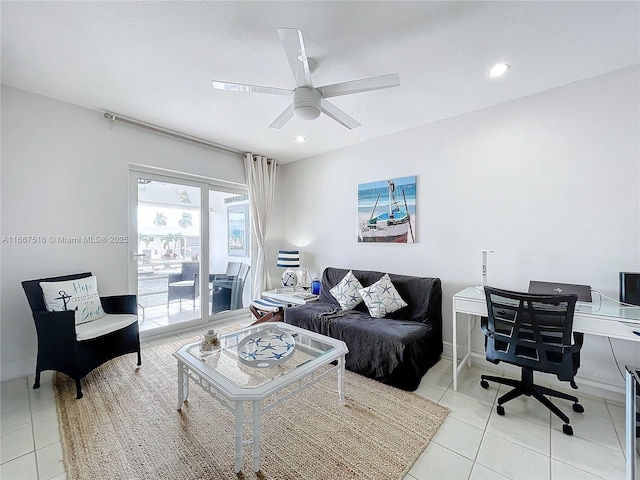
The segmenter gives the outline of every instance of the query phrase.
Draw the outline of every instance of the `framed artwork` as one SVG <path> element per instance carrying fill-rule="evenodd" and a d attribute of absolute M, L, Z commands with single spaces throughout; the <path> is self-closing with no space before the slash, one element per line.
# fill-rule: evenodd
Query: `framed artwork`
<path fill-rule="evenodd" d="M 247 257 L 249 252 L 248 249 L 249 241 L 248 234 L 249 230 L 248 219 L 249 219 L 248 205 L 233 205 L 227 207 L 228 227 L 228 255 L 235 256 Z"/>
<path fill-rule="evenodd" d="M 358 185 L 358 242 L 381 242 L 404 243 L 415 243 L 416 183 L 416 176 L 410 176 L 362 184 Z"/>

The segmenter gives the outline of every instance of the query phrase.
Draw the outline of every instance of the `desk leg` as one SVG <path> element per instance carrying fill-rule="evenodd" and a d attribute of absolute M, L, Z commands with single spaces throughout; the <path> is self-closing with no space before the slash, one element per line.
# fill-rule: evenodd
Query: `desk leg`
<path fill-rule="evenodd" d="M 626 435 L 626 480 L 635 480 L 635 467 L 636 445 L 636 389 L 636 383 L 630 371 L 625 370 L 626 388 L 626 425 L 625 429 Z"/>
<path fill-rule="evenodd" d="M 458 373 L 457 366 L 457 312 L 454 307 L 453 311 L 452 334 L 452 353 L 453 375 L 453 387 L 454 391 L 457 391 L 457 371 Z"/>
<path fill-rule="evenodd" d="M 466 363 L 468 369 L 471 365 L 471 320 L 470 315 L 467 321 L 467 349 L 466 353 L 460 361 L 458 366 L 458 356 L 457 333 L 457 312 L 454 307 L 453 312 L 453 322 L 452 326 L 453 334 L 452 345 L 453 355 L 452 367 L 453 377 L 453 387 L 454 391 L 457 391 L 458 372 L 463 368 Z"/>
<path fill-rule="evenodd" d="M 261 437 L 260 428 L 260 412 L 259 401 L 255 400 L 257 401 L 253 401 L 253 412 L 252 443 L 253 467 L 254 472 L 259 472 L 260 468 L 260 435 Z"/>
<path fill-rule="evenodd" d="M 235 474 L 240 473 L 242 465 L 243 441 L 243 401 L 235 401 L 235 414 L 234 412 L 235 419 Z"/>

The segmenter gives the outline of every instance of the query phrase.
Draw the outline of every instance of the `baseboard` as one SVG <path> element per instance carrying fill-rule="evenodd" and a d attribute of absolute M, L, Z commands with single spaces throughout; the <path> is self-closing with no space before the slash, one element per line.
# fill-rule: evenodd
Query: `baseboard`
<path fill-rule="evenodd" d="M 21 377 L 25 377 L 35 372 L 36 358 L 34 357 L 31 359 L 7 363 L 2 365 L 0 372 L 0 381 L 10 380 L 11 379 Z"/>
<path fill-rule="evenodd" d="M 580 391 L 590 395 L 618 402 L 624 404 L 625 400 L 625 392 L 623 387 L 616 386 L 594 381 L 577 376 L 576 381 L 579 385 Z M 8 380 L 19 377 L 27 376 L 34 373 L 36 360 L 34 356 L 33 358 L 25 360 L 3 364 L 0 373 L 0 381 Z M 520 371 L 516 367 L 505 364 L 500 364 L 496 365 L 485 360 L 484 352 L 471 352 L 472 364 L 488 370 L 493 370 L 502 373 L 516 374 Z M 567 385 L 566 382 L 561 382 L 549 374 L 545 380 L 558 387 L 566 389 Z M 452 358 L 452 344 L 445 342 L 443 345 L 443 356 Z M 149 341 L 168 336 L 166 333 L 155 336 L 149 336 L 143 341 Z M 225 318 L 225 322 L 234 319 L 242 318 L 241 314 L 236 317 L 235 315 L 229 318 Z M 197 329 L 198 327 L 191 326 L 190 328 L 186 328 L 185 331 Z M 174 335 L 179 332 L 175 331 L 170 334 Z M 200 324 L 199 328 L 204 327 Z"/>
<path fill-rule="evenodd" d="M 225 324 L 244 321 L 250 321 L 252 318 L 248 309 L 236 310 L 222 313 L 217 315 L 215 321 L 208 320 L 199 322 L 188 322 L 176 324 L 164 327 L 160 327 L 150 330 L 145 330 L 140 333 L 140 337 L 141 343 L 149 342 L 180 335 L 203 333 L 205 329 L 223 327 Z"/>
<path fill-rule="evenodd" d="M 624 387 L 617 386 L 595 381 L 581 377 L 577 375 L 575 380 L 579 387 L 577 393 L 582 392 L 588 395 L 613 401 L 623 404 L 625 403 L 625 391 Z M 496 365 L 486 360 L 484 352 L 478 352 L 472 351 L 471 356 L 472 364 L 487 370 L 492 370 L 501 373 L 508 373 L 512 375 L 519 375 L 520 369 L 512 365 L 501 363 Z M 545 375 L 545 381 L 549 383 L 554 387 L 566 390 L 568 385 L 567 382 L 562 382 L 552 375 Z M 443 343 L 443 356 L 453 358 L 452 343 Z M 458 346 L 459 356 L 465 349 Z"/>
<path fill-rule="evenodd" d="M 207 321 L 196 325 L 191 324 L 187 326 L 178 326 L 168 330 L 159 328 L 160 331 L 149 330 L 140 332 L 140 338 L 142 343 L 183 334 L 203 332 L 205 328 L 222 326 L 226 323 L 251 319 L 247 309 L 219 314 L 216 322 Z M 36 357 L 25 360 L 6 363 L 0 366 L 0 381 L 4 381 L 35 374 Z"/>

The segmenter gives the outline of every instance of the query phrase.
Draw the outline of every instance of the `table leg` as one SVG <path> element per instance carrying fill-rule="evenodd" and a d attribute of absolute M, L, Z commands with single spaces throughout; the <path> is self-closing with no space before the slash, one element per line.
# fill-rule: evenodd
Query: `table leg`
<path fill-rule="evenodd" d="M 235 414 L 234 412 L 235 420 L 235 472 L 238 473 L 241 471 L 242 464 L 243 444 L 243 402 L 238 400 L 235 404 Z"/>
<path fill-rule="evenodd" d="M 181 410 L 183 403 L 187 400 L 188 392 L 188 376 L 184 374 L 184 370 L 185 366 L 182 362 L 178 360 L 178 373 L 177 377 L 178 391 L 178 401 L 177 410 Z"/>
<path fill-rule="evenodd" d="M 457 391 L 457 313 L 454 307 L 453 311 L 452 334 L 452 353 L 453 375 L 453 387 L 454 391 Z"/>
<path fill-rule="evenodd" d="M 252 438 L 252 445 L 253 467 L 254 472 L 258 472 L 260 468 L 260 412 L 259 401 L 255 400 L 253 403 L 253 417 Z"/>
<path fill-rule="evenodd" d="M 345 397 L 344 392 L 345 367 L 345 357 L 341 356 L 338 360 L 338 387 L 339 399 L 342 406 L 346 405 Z"/>
<path fill-rule="evenodd" d="M 469 316 L 467 323 L 466 321 L 467 329 L 467 363 L 467 368 L 471 367 L 471 334 L 472 320 L 475 318 L 479 318 L 474 316 Z"/>

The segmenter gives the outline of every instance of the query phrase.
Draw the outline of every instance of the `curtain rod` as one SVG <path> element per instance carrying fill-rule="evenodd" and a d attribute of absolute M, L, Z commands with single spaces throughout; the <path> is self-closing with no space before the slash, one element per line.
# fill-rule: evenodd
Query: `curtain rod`
<path fill-rule="evenodd" d="M 166 129 L 141 122 L 134 120 L 110 113 L 106 112 L 104 114 L 104 118 L 111 121 L 117 121 L 145 129 L 150 131 L 196 144 L 205 146 L 231 153 L 242 155 L 244 152 L 233 148 L 207 141 L 202 139 Z"/>

